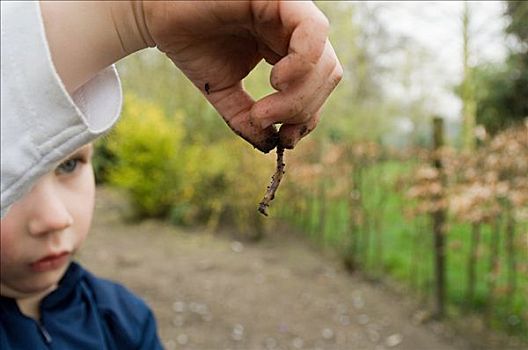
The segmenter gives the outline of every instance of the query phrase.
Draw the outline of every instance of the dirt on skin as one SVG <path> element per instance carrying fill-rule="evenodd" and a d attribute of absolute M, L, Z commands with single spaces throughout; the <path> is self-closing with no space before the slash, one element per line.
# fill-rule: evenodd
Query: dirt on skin
<path fill-rule="evenodd" d="M 520 348 L 486 341 L 486 346 L 476 345 L 453 331 L 444 324 L 432 321 L 423 322 L 424 316 L 412 299 L 348 273 L 342 267 L 337 260 L 323 255 L 299 236 L 286 232 L 271 232 L 259 243 L 240 242 L 228 236 L 181 229 L 159 221 L 146 221 L 139 223 L 126 223 L 122 216 L 123 197 L 108 189 L 98 189 L 94 226 L 78 258 L 83 265 L 97 275 L 120 282 L 142 297 L 154 311 L 159 327 L 159 334 L 166 349 L 370 349 L 374 350 L 393 349 L 425 350 L 496 349 Z"/>

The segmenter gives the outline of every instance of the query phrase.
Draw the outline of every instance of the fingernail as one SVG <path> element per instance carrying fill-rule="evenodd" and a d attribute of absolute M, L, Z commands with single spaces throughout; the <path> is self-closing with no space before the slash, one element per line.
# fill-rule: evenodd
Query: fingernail
<path fill-rule="evenodd" d="M 262 129 L 265 129 L 272 125 L 274 122 L 274 121 L 266 119 L 261 119 L 260 121 L 260 125 Z"/>

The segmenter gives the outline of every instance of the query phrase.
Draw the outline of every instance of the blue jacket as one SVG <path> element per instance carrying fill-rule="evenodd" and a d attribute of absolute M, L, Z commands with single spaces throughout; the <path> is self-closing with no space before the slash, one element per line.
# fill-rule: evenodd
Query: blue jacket
<path fill-rule="evenodd" d="M 90 349 L 105 350 L 124 349 L 128 350 L 137 349 L 162 349 L 157 333 L 156 323 L 151 311 L 145 303 L 121 285 L 96 277 L 75 263 L 71 263 L 58 288 L 43 299 L 41 306 L 41 318 L 40 322 L 26 316 L 21 313 L 14 299 L 4 297 L 0 297 L 0 349 L 33 350 L 43 349 L 86 350 Z"/>

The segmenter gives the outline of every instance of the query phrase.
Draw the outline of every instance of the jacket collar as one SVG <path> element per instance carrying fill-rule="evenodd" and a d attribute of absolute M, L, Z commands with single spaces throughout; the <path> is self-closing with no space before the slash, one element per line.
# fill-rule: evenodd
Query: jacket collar
<path fill-rule="evenodd" d="M 71 262 L 66 272 L 59 282 L 58 288 L 53 291 L 42 299 L 41 308 L 51 309 L 57 306 L 61 303 L 68 302 L 75 290 L 77 284 L 85 272 L 83 268 L 76 262 Z M 14 298 L 4 296 L 0 296 L 0 309 L 11 310 L 11 311 L 18 310 L 18 306 Z"/>

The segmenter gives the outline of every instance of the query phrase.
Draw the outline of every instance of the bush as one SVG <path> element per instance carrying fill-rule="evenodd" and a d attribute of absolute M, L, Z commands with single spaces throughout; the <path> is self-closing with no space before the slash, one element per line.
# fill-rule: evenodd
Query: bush
<path fill-rule="evenodd" d="M 108 149 L 106 136 L 103 137 L 94 142 L 94 153 L 92 161 L 92 165 L 94 170 L 95 180 L 97 185 L 108 184 L 109 182 L 109 170 L 112 168 L 116 161 L 115 155 Z"/>
<path fill-rule="evenodd" d="M 123 189 L 129 194 L 135 218 L 155 217 L 169 218 L 171 222 L 180 225 L 206 224 L 215 230 L 220 224 L 233 225 L 245 234 L 252 236 L 261 235 L 262 223 L 256 208 L 265 191 L 275 167 L 273 154 L 265 156 L 249 147 L 245 142 L 231 134 L 223 140 L 195 143 L 188 142 L 190 134 L 196 135 L 197 130 L 184 130 L 181 112 L 171 116 L 165 115 L 162 108 L 153 103 L 142 100 L 132 95 L 126 95 L 121 121 L 102 143 L 97 145 L 99 170 L 100 177 L 107 180 L 110 185 Z"/>
<path fill-rule="evenodd" d="M 106 145 L 109 152 L 113 155 L 115 162 L 108 172 L 108 179 L 110 184 L 126 190 L 129 194 L 134 213 L 138 217 L 162 217 L 167 215 L 183 189 L 183 174 L 182 169 L 185 165 L 185 155 L 183 150 L 184 130 L 179 126 L 182 116 L 178 113 L 170 117 L 163 114 L 162 109 L 152 103 L 143 101 L 129 95 L 126 97 L 121 120 L 108 138 Z"/>
<path fill-rule="evenodd" d="M 207 215 L 209 225 L 213 228 L 222 224 L 230 226 L 235 226 L 242 235 L 256 238 L 262 235 L 263 226 L 261 214 L 257 212 L 257 206 L 262 197 L 275 169 L 274 153 L 267 155 L 263 155 L 247 146 L 246 142 L 236 137 L 232 137 L 227 140 L 218 143 L 207 149 L 208 166 L 202 169 L 196 188 L 200 189 L 193 198 L 195 204 L 201 207 Z"/>

